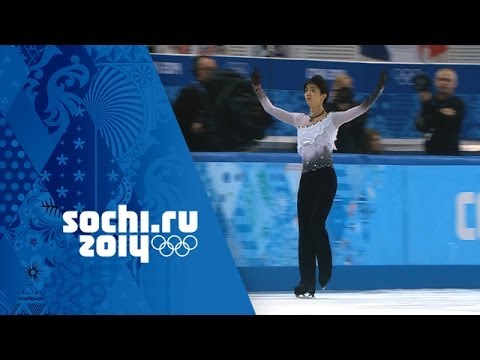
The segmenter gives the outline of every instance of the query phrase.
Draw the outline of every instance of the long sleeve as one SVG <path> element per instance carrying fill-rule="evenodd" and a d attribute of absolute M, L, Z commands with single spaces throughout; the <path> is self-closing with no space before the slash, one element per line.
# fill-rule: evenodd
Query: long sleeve
<path fill-rule="evenodd" d="M 385 72 L 383 72 L 380 77 L 380 79 L 376 87 L 370 96 L 359 105 L 343 112 L 334 113 L 336 114 L 332 119 L 333 124 L 338 128 L 343 124 L 354 119 L 368 111 L 373 104 L 383 92 L 387 76 Z"/>
<path fill-rule="evenodd" d="M 444 100 L 434 99 L 426 102 L 422 104 L 422 113 L 419 118 L 423 120 L 423 126 L 418 130 L 430 133 L 432 134 L 426 144 L 426 149 L 428 154 L 437 155 L 458 155 L 459 149 L 459 136 L 462 124 L 465 114 L 465 106 L 462 100 L 457 97 L 453 96 Z M 446 115 L 441 112 L 441 109 L 454 109 L 455 115 Z"/>
<path fill-rule="evenodd" d="M 298 123 L 297 119 L 300 113 L 291 113 L 284 110 L 280 108 L 274 106 L 264 92 L 260 85 L 256 90 L 257 96 L 264 110 L 269 114 L 283 122 L 287 123 L 296 127 Z"/>
<path fill-rule="evenodd" d="M 350 121 L 365 113 L 369 108 L 362 104 L 342 112 L 337 112 L 331 113 L 332 115 L 332 121 L 336 128 L 339 128 L 341 125 Z"/>
<path fill-rule="evenodd" d="M 422 132 L 432 132 L 432 124 L 435 117 L 439 115 L 443 116 L 441 113 L 437 112 L 432 100 L 422 103 L 421 108 L 421 113 L 417 119 L 417 129 Z"/>

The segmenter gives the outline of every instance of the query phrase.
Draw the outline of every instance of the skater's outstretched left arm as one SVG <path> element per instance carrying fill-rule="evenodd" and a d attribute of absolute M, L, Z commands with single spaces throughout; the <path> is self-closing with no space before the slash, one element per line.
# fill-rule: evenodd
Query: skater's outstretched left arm
<path fill-rule="evenodd" d="M 348 122 L 354 119 L 368 111 L 368 110 L 378 98 L 384 89 L 387 78 L 387 74 L 384 70 L 380 76 L 380 78 L 375 89 L 370 96 L 359 105 L 357 106 L 342 112 L 336 112 L 332 113 L 332 121 L 334 125 L 338 128 L 343 124 Z"/>

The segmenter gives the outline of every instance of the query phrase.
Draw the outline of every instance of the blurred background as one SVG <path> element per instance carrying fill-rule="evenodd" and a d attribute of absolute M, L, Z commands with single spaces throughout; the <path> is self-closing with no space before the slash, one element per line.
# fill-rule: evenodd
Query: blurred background
<path fill-rule="evenodd" d="M 458 87 L 455 94 L 464 100 L 467 109 L 459 136 L 459 150 L 465 155 L 478 155 L 480 151 L 480 123 L 477 119 L 480 114 L 480 96 L 477 81 L 478 64 L 480 60 L 480 45 L 152 45 L 150 49 L 170 101 L 174 104 L 180 90 L 194 80 L 192 73 L 192 59 L 196 55 L 205 55 L 214 57 L 219 68 L 232 69 L 248 79 L 254 65 L 263 70 L 264 88 L 274 104 L 289 111 L 307 112 L 303 96 L 302 87 L 305 80 L 317 73 L 327 78 L 332 91 L 335 84 L 335 78 L 344 74 L 350 77 L 355 101 L 361 101 L 372 90 L 380 70 L 386 67 L 390 70 L 390 81 L 382 97 L 370 111 L 361 128 L 362 136 L 369 138 L 372 134 L 363 132 L 371 128 L 379 137 L 382 153 L 423 154 L 425 135 L 416 129 L 415 120 L 420 110 L 420 102 L 413 88 L 412 78 L 421 73 L 427 73 L 432 78 L 438 69 L 446 66 L 454 68 L 458 75 Z M 263 138 L 254 140 L 256 146 L 247 149 L 258 151 L 296 151 L 295 129 L 278 121 L 266 129 Z M 364 148 L 353 153 L 372 151 Z M 353 152 L 349 148 L 340 152 Z M 331 93 L 330 102 L 334 99 Z"/>
<path fill-rule="evenodd" d="M 236 56 L 268 56 L 310 59 L 343 60 L 351 61 L 374 60 L 387 60 L 382 49 L 386 45 L 266 45 L 152 45 L 148 47 L 152 53 L 225 55 Z M 387 45 L 392 55 L 391 61 L 449 62 L 453 63 L 466 62 L 475 62 L 480 55 L 480 45 Z"/>

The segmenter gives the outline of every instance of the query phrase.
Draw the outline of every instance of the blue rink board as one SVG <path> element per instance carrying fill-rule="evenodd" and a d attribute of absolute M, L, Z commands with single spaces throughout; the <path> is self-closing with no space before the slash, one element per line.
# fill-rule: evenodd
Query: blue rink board
<path fill-rule="evenodd" d="M 378 156 L 334 154 L 334 159 L 338 182 L 338 190 L 327 224 L 333 254 L 334 272 L 329 289 L 414 288 L 449 287 L 474 288 L 480 285 L 480 227 L 478 213 L 480 208 L 480 157 Z M 296 194 L 301 173 L 300 157 L 294 154 L 214 154 L 198 153 L 193 155 L 196 166 L 248 291 L 289 290 L 298 282 L 297 250 Z"/>
<path fill-rule="evenodd" d="M 408 266 L 340 266 L 334 267 L 331 280 L 326 290 L 366 290 L 389 289 L 437 289 L 441 288 L 450 289 L 480 289 L 480 266 L 420 266 L 410 265 Z M 298 282 L 298 267 L 241 267 L 239 271 L 248 292 L 277 291 L 292 291 Z M 321 289 L 317 284 L 317 290 Z"/>

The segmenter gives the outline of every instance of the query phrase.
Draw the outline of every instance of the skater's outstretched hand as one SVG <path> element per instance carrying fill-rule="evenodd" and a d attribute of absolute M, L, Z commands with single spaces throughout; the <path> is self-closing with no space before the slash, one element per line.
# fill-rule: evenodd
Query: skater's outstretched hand
<path fill-rule="evenodd" d="M 261 84 L 261 77 L 260 73 L 256 67 L 255 66 L 254 70 L 251 75 L 251 82 L 253 86 L 257 86 Z"/>
<path fill-rule="evenodd" d="M 380 75 L 380 77 L 376 87 L 372 93 L 362 104 L 363 107 L 367 107 L 368 108 L 373 104 L 383 91 L 387 80 L 388 76 L 386 71 L 382 71 Z"/>
<path fill-rule="evenodd" d="M 383 70 L 380 75 L 380 78 L 377 85 L 377 88 L 384 88 L 385 85 L 388 78 L 388 75 L 386 71 L 384 70 Z"/>

